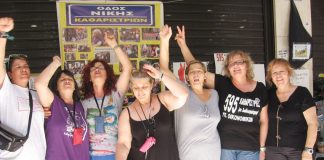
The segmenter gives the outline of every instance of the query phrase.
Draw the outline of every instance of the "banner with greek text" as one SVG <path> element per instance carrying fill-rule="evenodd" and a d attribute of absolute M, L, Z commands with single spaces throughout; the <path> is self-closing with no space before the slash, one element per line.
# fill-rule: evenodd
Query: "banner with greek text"
<path fill-rule="evenodd" d="M 56 1 L 59 30 L 60 51 L 63 67 L 73 72 L 79 84 L 81 77 L 81 72 L 85 64 L 90 60 L 97 58 L 104 59 L 108 64 L 112 66 L 116 75 L 118 75 L 122 69 L 115 54 L 113 49 L 109 47 L 104 41 L 104 33 L 107 32 L 113 33 L 117 40 L 118 44 L 121 48 L 129 57 L 133 65 L 134 70 L 138 70 L 144 63 L 150 63 L 155 66 L 158 65 L 160 39 L 159 34 L 160 29 L 163 24 L 163 3 L 155 1 L 80 1 L 76 2 L 64 1 Z"/>

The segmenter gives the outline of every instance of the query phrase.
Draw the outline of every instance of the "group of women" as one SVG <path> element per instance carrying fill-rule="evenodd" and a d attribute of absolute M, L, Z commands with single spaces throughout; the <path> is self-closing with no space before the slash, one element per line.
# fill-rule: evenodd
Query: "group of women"
<path fill-rule="evenodd" d="M 58 69 L 61 65 L 61 59 L 55 55 L 54 59 L 37 78 L 35 84 L 38 96 L 32 95 L 36 102 L 39 97 L 39 105 L 50 110 L 50 114 L 45 124 L 45 136 L 42 136 L 40 116 L 45 116 L 40 106 L 39 116 L 33 118 L 30 137 L 20 151 L 14 154 L 7 151 L 0 150 L 0 158 L 29 159 L 72 159 L 85 160 L 89 159 L 98 160 L 109 159 L 128 160 L 175 160 L 179 159 L 186 160 L 196 159 L 213 160 L 257 160 L 312 159 L 312 150 L 316 140 L 317 128 L 316 108 L 309 91 L 303 87 L 293 85 L 289 80 L 293 73 L 288 61 L 281 59 L 275 59 L 269 63 L 266 78 L 268 82 L 275 86 L 268 91 L 262 83 L 253 80 L 253 62 L 248 54 L 242 51 L 232 51 L 227 57 L 224 64 L 224 76 L 208 72 L 205 65 L 194 58 L 186 43 L 184 26 L 176 28 L 178 32 L 175 37 L 187 64 L 186 73 L 186 80 L 190 86 L 185 85 L 173 75 L 169 68 L 169 41 L 172 35 L 171 27 L 165 25 L 160 32 L 161 45 L 160 50 L 160 71 L 150 65 L 144 65 L 143 70 L 132 72 L 132 66 L 127 56 L 118 45 L 114 36 L 105 32 L 105 43 L 113 49 L 123 67 L 122 71 L 118 79 L 114 75 L 112 68 L 103 60 L 95 59 L 87 64 L 83 70 L 82 85 L 81 91 L 85 96 L 81 101 L 79 90 L 71 72 Z M 29 112 L 18 113 L 21 106 L 15 97 L 10 104 L 5 99 L 8 90 L 12 90 L 12 95 L 24 94 L 23 98 L 28 99 L 28 91 L 27 86 L 30 73 L 27 58 L 23 59 L 11 59 L 7 74 L 0 66 L 0 86 L 1 122 L 22 133 L 26 133 L 26 128 L 13 125 L 9 117 L 13 118 L 25 118 Z M 130 86 L 137 100 L 123 110 L 121 109 L 124 95 Z M 0 18 L 0 31 L 9 32 L 13 27 L 13 20 L 6 18 Z M 152 93 L 153 84 L 155 80 L 162 81 L 168 89 L 157 94 Z M 4 51 L 6 40 L 0 37 L 0 62 L 4 61 Z M 22 114 L 25 116 L 8 115 L 11 108 L 10 114 Z M 35 153 L 34 149 L 38 149 L 39 153 Z M 20 119 L 16 122 L 25 122 Z"/>

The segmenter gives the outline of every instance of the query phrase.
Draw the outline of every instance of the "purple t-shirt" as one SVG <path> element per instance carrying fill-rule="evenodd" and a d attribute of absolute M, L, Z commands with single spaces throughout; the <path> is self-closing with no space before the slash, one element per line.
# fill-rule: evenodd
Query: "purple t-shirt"
<path fill-rule="evenodd" d="M 89 160 L 89 134 L 85 116 L 84 110 L 81 103 L 77 102 L 75 107 L 75 118 L 77 126 L 83 128 L 83 132 L 82 139 L 83 140 L 82 144 L 73 145 L 73 138 L 74 124 L 73 120 L 68 111 L 63 101 L 59 97 L 55 95 L 54 100 L 51 106 L 51 115 L 48 119 L 46 123 L 45 130 L 47 146 L 46 156 L 46 160 L 56 160 L 60 159 L 73 160 Z M 73 107 L 68 105 L 71 112 L 73 112 Z"/>

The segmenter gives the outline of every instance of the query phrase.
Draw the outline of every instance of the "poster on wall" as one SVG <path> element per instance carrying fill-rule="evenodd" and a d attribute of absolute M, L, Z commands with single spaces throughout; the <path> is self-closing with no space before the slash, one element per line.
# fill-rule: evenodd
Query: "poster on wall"
<path fill-rule="evenodd" d="M 310 58 L 311 48 L 311 44 L 309 43 L 293 43 L 293 49 L 292 47 L 293 52 L 292 57 L 293 60 L 308 60 Z"/>
<path fill-rule="evenodd" d="M 287 49 L 281 49 L 283 50 L 279 50 L 277 56 L 276 54 L 276 58 L 280 58 L 288 60 L 289 58 L 289 53 Z"/>
<path fill-rule="evenodd" d="M 118 44 L 131 60 L 134 70 L 139 70 L 141 61 L 149 61 L 158 60 L 160 40 L 159 37 L 159 31 L 164 22 L 163 17 L 163 3 L 155 1 L 95 1 L 56 1 L 59 30 L 60 51 L 63 67 L 73 72 L 79 83 L 81 79 L 82 68 L 91 60 L 95 58 L 99 58 L 105 60 L 113 69 L 115 74 L 119 75 L 122 68 L 113 49 L 108 46 L 104 41 L 104 33 L 107 32 L 114 35 Z M 126 94 L 131 96 L 131 93 Z"/>
<path fill-rule="evenodd" d="M 291 80 L 292 84 L 305 87 L 308 88 L 309 92 L 310 90 L 311 92 L 310 87 L 309 79 L 310 75 L 309 70 L 305 69 L 296 69 L 295 68 L 294 73 L 290 80 Z"/>
<path fill-rule="evenodd" d="M 218 74 L 224 75 L 223 69 L 224 65 L 224 62 L 226 58 L 229 53 L 214 53 L 215 69 L 215 73 Z M 265 81 L 265 71 L 264 64 L 254 64 L 253 66 L 254 76 L 254 80 L 260 82 L 264 83 L 262 84 L 266 84 Z"/>
<path fill-rule="evenodd" d="M 228 54 L 229 53 L 214 53 L 215 67 L 215 73 L 220 74 L 224 75 L 222 74 L 224 74 L 223 71 L 224 62 Z"/>

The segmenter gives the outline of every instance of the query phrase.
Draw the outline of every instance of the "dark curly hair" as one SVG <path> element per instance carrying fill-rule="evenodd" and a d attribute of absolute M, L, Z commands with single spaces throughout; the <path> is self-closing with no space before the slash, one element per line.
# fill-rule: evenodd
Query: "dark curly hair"
<path fill-rule="evenodd" d="M 53 93 L 61 98 L 62 98 L 57 89 L 57 83 L 62 74 L 64 74 L 72 78 L 74 82 L 75 88 L 74 92 L 73 93 L 73 98 L 74 102 L 78 102 L 80 99 L 80 92 L 76 81 L 74 77 L 73 73 L 67 70 L 61 70 L 61 68 L 58 68 L 52 77 L 49 83 L 49 88 Z"/>
<path fill-rule="evenodd" d="M 104 92 L 106 95 L 110 95 L 112 91 L 115 91 L 116 89 L 115 85 L 117 80 L 112 68 L 103 60 L 99 59 L 95 59 L 91 61 L 84 67 L 84 68 L 82 72 L 83 73 L 82 80 L 82 85 L 81 90 L 84 95 L 84 97 L 85 99 L 93 96 L 94 93 L 93 84 L 91 80 L 90 73 L 90 68 L 96 66 L 94 65 L 98 62 L 101 63 L 104 67 L 107 74 L 107 78 L 104 85 Z"/>

